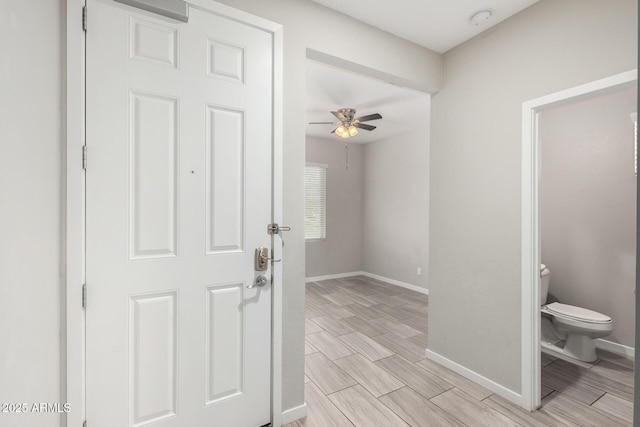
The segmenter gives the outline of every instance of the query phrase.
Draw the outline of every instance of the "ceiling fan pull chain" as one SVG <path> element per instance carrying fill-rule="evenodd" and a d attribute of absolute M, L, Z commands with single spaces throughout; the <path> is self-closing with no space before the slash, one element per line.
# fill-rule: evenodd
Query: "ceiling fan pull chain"
<path fill-rule="evenodd" d="M 349 162 L 349 156 L 348 143 L 349 142 L 345 141 L 346 159 L 346 170 L 348 170 Z"/>

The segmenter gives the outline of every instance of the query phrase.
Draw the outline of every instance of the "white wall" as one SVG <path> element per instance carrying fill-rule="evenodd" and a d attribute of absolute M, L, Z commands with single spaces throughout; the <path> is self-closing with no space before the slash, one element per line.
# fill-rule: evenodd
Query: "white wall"
<path fill-rule="evenodd" d="M 521 215 L 521 102 L 635 68 L 637 63 L 637 16 L 635 0 L 608 2 L 596 0 L 543 0 L 444 55 L 444 88 L 432 99 L 430 234 L 430 288 L 429 349 L 517 393 L 521 391 L 521 289 L 520 285 Z"/>
<path fill-rule="evenodd" d="M 363 271 L 428 289 L 429 195 L 429 99 L 425 95 L 424 108 L 426 118 L 425 127 L 412 132 L 398 135 L 392 138 L 367 144 L 365 148 L 364 199 L 364 220 Z M 422 274 L 417 276 L 417 267 L 422 268 Z"/>
<path fill-rule="evenodd" d="M 541 159 L 540 202 L 541 247 L 542 261 L 551 271 L 550 292 L 562 302 L 602 312 L 613 318 L 615 328 L 611 336 L 604 338 L 634 348 L 636 234 L 635 236 L 637 178 L 634 174 L 634 127 L 629 115 L 637 110 L 637 87 L 542 111 L 540 121 Z"/>
<path fill-rule="evenodd" d="M 363 216 L 364 178 L 364 146 L 356 143 L 349 144 L 349 166 L 346 170 L 346 153 L 343 141 L 307 137 L 306 142 L 306 162 L 327 164 L 326 201 L 326 240 L 306 241 L 306 277 L 313 277 L 358 271 L 362 269 Z"/>
<path fill-rule="evenodd" d="M 64 268 L 63 251 L 61 163 L 63 148 L 63 52 L 62 43 L 64 0 L 0 2 L 0 153 L 0 318 L 0 336 L 2 340 L 0 355 L 0 402 L 48 403 L 65 402 L 63 387 L 64 346 L 61 342 L 64 305 Z M 9 414 L 1 413 L 0 425 L 46 427 L 59 425 L 61 416 L 55 413 Z"/>

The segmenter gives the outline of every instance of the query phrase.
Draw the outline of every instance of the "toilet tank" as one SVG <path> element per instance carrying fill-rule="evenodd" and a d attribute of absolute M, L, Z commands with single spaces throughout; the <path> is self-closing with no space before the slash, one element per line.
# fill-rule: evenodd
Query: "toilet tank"
<path fill-rule="evenodd" d="M 550 270 L 543 264 L 541 264 L 540 269 L 540 306 L 544 305 L 546 302 L 549 288 L 550 276 Z"/>

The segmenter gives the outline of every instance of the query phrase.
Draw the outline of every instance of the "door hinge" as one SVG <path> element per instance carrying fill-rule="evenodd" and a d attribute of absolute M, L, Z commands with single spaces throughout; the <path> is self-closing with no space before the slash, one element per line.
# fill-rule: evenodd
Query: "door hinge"
<path fill-rule="evenodd" d="M 82 27 L 83 31 L 87 32 L 87 7 L 85 6 L 83 6 L 82 11 Z"/>
<path fill-rule="evenodd" d="M 85 284 L 83 284 L 82 289 L 82 308 L 85 309 L 86 309 L 87 299 L 87 285 Z"/>
<path fill-rule="evenodd" d="M 83 145 L 82 150 L 82 167 L 85 171 L 87 168 L 87 146 L 85 145 Z"/>

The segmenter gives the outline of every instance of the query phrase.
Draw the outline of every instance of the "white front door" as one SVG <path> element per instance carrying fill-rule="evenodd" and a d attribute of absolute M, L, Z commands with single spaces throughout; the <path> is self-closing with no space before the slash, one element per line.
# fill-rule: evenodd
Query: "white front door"
<path fill-rule="evenodd" d="M 86 414 L 89 427 L 153 426 L 197 427 L 201 426 L 258 427 L 270 422 L 271 272 L 254 272 L 254 248 L 272 246 L 266 227 L 271 222 L 272 114 L 272 33 L 212 13 L 205 8 L 190 6 L 188 23 L 179 22 L 108 0 L 87 0 L 88 21 L 86 63 L 86 137 L 88 156 L 86 179 L 86 269 L 87 291 L 86 326 Z M 267 276 L 267 285 L 249 288 L 260 274 Z"/>

